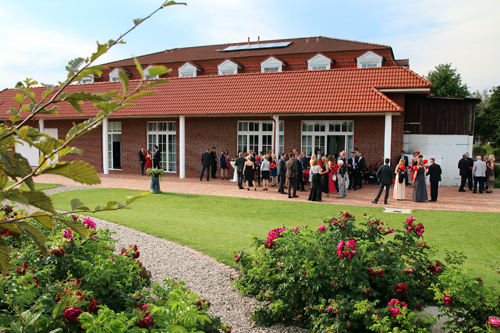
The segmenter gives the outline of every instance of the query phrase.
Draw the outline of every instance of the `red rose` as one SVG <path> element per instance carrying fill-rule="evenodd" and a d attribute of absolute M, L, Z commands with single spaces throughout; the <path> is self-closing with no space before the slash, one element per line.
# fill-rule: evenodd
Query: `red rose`
<path fill-rule="evenodd" d="M 150 316 L 146 316 L 145 318 L 140 321 L 137 325 L 138 327 L 142 328 L 146 328 L 153 324 L 153 318 Z"/>
<path fill-rule="evenodd" d="M 95 299 L 93 298 L 91 298 L 90 301 L 90 303 L 86 310 L 86 311 L 90 313 L 98 311 L 97 310 L 97 304 Z"/>
<path fill-rule="evenodd" d="M 136 251 L 133 256 L 135 259 L 139 258 L 140 254 L 140 252 L 138 251 Z"/>
<path fill-rule="evenodd" d="M 78 321 L 78 317 L 82 312 L 82 310 L 80 308 L 76 307 L 67 307 L 67 308 L 64 312 L 64 317 L 69 321 L 76 322 Z"/>
<path fill-rule="evenodd" d="M 444 303 L 446 306 L 450 306 L 452 302 L 452 298 L 448 296 L 445 295 L 443 298 Z"/>
<path fill-rule="evenodd" d="M 408 290 L 407 285 L 403 283 L 399 284 L 401 285 L 395 284 L 394 286 L 394 290 L 398 293 L 406 294 Z"/>

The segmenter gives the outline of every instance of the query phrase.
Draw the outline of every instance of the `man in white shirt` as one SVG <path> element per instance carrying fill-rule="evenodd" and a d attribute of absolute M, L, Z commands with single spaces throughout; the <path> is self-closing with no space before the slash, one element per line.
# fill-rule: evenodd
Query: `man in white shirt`
<path fill-rule="evenodd" d="M 473 168 L 472 173 L 474 177 L 474 186 L 473 193 L 477 193 L 477 188 L 479 182 L 479 193 L 481 194 L 483 193 L 484 185 L 484 181 L 486 177 L 486 163 L 482 161 L 482 159 L 480 155 L 479 154 L 476 158 L 476 162 L 474 164 Z"/>

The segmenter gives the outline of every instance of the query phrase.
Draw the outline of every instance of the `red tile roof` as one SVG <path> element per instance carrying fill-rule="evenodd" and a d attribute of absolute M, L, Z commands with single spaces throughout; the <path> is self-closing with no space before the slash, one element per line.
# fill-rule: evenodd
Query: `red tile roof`
<path fill-rule="evenodd" d="M 401 112 L 402 108 L 377 89 L 386 88 L 423 88 L 432 87 L 431 83 L 405 67 L 381 67 L 381 68 L 347 69 L 230 75 L 175 78 L 170 82 L 154 87 L 160 93 L 134 100 L 135 105 L 117 111 L 112 117 L 142 117 L 181 115 L 212 115 L 265 114 L 359 113 L 382 112 Z M 70 85 L 68 92 L 84 91 L 94 93 L 121 89 L 120 82 L 109 82 L 81 85 Z M 98 110 L 86 102 L 82 107 L 84 113 L 82 117 L 67 103 L 60 103 L 59 116 L 64 118 L 87 117 L 94 116 Z M 12 98 L 17 92 L 13 88 L 0 92 L 0 118 L 5 119 L 10 116 L 7 112 L 11 106 L 17 107 Z M 35 92 L 38 97 L 45 88 L 36 88 Z M 53 115 L 40 115 L 39 118 L 53 118 Z M 131 87 L 138 81 L 131 81 Z"/>
<path fill-rule="evenodd" d="M 244 57 L 288 54 L 311 53 L 366 50 L 390 49 L 390 46 L 372 43 L 361 42 L 320 36 L 319 37 L 297 38 L 263 41 L 259 44 L 282 42 L 292 42 L 289 46 L 281 48 L 275 48 L 222 52 L 226 47 L 240 45 L 246 45 L 246 42 L 237 43 L 169 49 L 163 51 L 137 57 L 141 64 L 181 62 L 190 61 L 197 61 L 201 60 L 237 58 Z M 135 66 L 133 58 L 129 58 L 113 62 L 106 63 L 105 65 L 113 68 L 120 66 Z M 249 44 L 257 44 L 257 42 L 252 42 Z"/>

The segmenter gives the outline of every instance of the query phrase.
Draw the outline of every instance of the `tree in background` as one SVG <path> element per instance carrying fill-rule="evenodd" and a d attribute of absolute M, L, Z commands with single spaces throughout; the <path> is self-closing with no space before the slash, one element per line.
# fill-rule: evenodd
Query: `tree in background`
<path fill-rule="evenodd" d="M 434 86 L 431 96 L 448 97 L 470 97 L 471 95 L 466 83 L 462 83 L 461 75 L 458 73 L 456 68 L 451 69 L 451 63 L 447 64 L 440 64 L 436 66 L 434 71 L 430 71 L 426 79 L 428 79 Z"/>
<path fill-rule="evenodd" d="M 500 147 L 500 86 L 490 88 L 490 95 L 487 95 L 487 99 L 483 100 L 484 104 L 484 109 L 480 108 L 476 109 L 476 113 L 475 134 L 483 137 L 485 142 L 488 141 L 492 141 L 496 147 Z"/>

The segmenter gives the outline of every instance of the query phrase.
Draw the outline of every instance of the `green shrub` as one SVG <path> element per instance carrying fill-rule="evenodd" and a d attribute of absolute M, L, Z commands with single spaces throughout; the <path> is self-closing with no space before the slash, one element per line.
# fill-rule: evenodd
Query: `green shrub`
<path fill-rule="evenodd" d="M 439 278 L 449 265 L 454 265 L 453 271 L 460 262 L 456 254 L 448 254 L 445 264 L 432 259 L 433 252 L 423 238 L 424 226 L 412 217 L 407 219 L 400 230 L 394 230 L 386 223 L 371 217 L 355 226 L 355 217 L 347 212 L 341 212 L 340 217 L 324 220 L 325 225 L 317 229 L 303 227 L 286 230 L 279 228 L 270 231 L 266 240 L 255 239 L 256 248 L 249 253 L 235 252 L 235 261 L 241 265 L 242 277 L 236 280 L 235 284 L 242 294 L 255 295 L 262 305 L 254 310 L 253 318 L 258 324 L 269 325 L 277 323 L 296 324 L 316 332 L 429 332 L 436 320 L 433 316 L 423 317 L 418 311 L 423 307 L 438 305 L 438 300 L 434 299 L 436 290 L 444 286 L 448 287 L 447 280 Z M 486 329 L 484 315 L 473 322 L 481 329 Z M 480 307 L 482 297 L 471 300 L 471 308 Z M 490 307 L 489 315 L 499 314 L 498 307 Z"/>
<path fill-rule="evenodd" d="M 206 313 L 210 304 L 201 301 L 200 297 L 189 291 L 179 282 L 165 280 L 166 287 L 150 284 L 151 273 L 140 263 L 140 251 L 136 245 L 131 245 L 127 248 L 122 248 L 119 255 L 114 254 L 116 242 L 109 230 L 95 230 L 95 224 L 88 216 L 84 219 L 68 216 L 75 222 L 83 223 L 90 233 L 89 239 L 85 240 L 61 223 L 55 221 L 54 230 L 42 229 L 43 233 L 38 234 L 37 238 L 48 246 L 48 254 L 44 256 L 38 246 L 28 241 L 28 236 L 23 233 L 6 238 L 8 243 L 13 249 L 11 264 L 13 268 L 0 282 L 0 329 L 9 327 L 13 332 L 49 332 L 53 330 L 64 332 L 145 332 L 153 330 L 166 331 L 178 326 L 188 330 L 203 330 L 207 332 L 216 332 L 220 329 L 228 330 L 228 327 Z M 2 209 L 3 214 L 11 218 L 24 213 L 7 206 Z M 10 233 L 1 227 L 0 232 L 7 237 Z M 34 225 L 36 221 L 28 220 Z"/>

